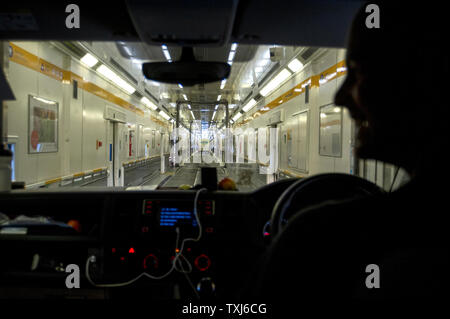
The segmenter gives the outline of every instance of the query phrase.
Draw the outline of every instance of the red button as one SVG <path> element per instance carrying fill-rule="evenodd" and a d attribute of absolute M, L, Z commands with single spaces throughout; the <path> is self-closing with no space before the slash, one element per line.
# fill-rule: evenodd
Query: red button
<path fill-rule="evenodd" d="M 159 264 L 159 260 L 158 259 L 154 254 L 150 254 L 146 256 L 143 261 L 143 268 L 146 269 L 150 268 L 153 269 L 158 269 Z"/>
<path fill-rule="evenodd" d="M 202 254 L 195 259 L 194 264 L 198 270 L 202 271 L 206 271 L 211 265 L 211 261 L 209 257 L 207 255 L 203 254 Z"/>

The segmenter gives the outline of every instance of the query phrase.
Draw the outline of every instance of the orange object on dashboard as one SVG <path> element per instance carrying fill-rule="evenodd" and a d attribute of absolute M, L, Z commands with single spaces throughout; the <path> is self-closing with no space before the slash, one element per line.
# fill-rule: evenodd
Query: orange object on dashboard
<path fill-rule="evenodd" d="M 70 220 L 66 223 L 73 228 L 78 232 L 81 232 L 81 225 L 79 221 L 77 220 Z"/>
<path fill-rule="evenodd" d="M 236 183 L 231 179 L 227 177 L 226 177 L 219 182 L 218 187 L 219 190 L 237 190 Z"/>

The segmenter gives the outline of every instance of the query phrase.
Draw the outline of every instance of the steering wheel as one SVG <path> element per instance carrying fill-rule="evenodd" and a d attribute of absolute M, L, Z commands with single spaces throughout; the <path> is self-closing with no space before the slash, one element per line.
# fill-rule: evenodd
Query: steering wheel
<path fill-rule="evenodd" d="M 336 200 L 354 197 L 355 196 L 372 196 L 383 193 L 383 190 L 375 184 L 367 180 L 354 175 L 339 173 L 329 173 L 325 174 L 321 174 L 298 180 L 289 186 L 282 194 L 277 201 L 272 211 L 270 222 L 270 237 L 273 238 L 279 233 L 292 215 L 302 209 L 312 205 L 321 203 L 328 200 Z"/>

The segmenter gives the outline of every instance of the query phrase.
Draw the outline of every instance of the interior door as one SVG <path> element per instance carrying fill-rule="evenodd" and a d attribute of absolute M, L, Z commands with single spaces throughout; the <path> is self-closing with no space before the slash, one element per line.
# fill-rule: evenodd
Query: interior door
<path fill-rule="evenodd" d="M 112 121 L 108 121 L 107 124 L 107 149 L 106 153 L 107 159 L 107 167 L 108 173 L 107 182 L 107 186 L 110 187 L 114 186 L 114 173 L 115 169 L 114 160 L 114 155 L 115 145 L 114 140 L 115 133 L 116 123 Z"/>
<path fill-rule="evenodd" d="M 124 130 L 123 131 L 124 124 L 118 122 L 112 121 L 108 121 L 107 130 L 107 164 L 108 173 L 107 186 L 110 187 L 117 186 L 121 186 L 121 181 L 123 178 L 121 175 L 123 174 L 122 165 L 122 157 L 124 157 L 125 151 L 125 140 L 123 140 L 123 136 Z"/>

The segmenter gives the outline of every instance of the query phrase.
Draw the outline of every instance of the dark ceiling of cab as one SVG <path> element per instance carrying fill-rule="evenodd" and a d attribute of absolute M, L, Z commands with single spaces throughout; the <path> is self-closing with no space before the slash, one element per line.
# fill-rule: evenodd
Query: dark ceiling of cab
<path fill-rule="evenodd" d="M 164 43 L 171 45 L 207 46 L 222 46 L 227 43 L 266 44 L 333 47 L 345 47 L 348 30 L 354 15 L 361 5 L 361 1 L 341 0 L 311 0 L 307 1 L 259 0 L 197 0 L 193 1 L 173 0 L 88 1 L 84 0 L 74 2 L 80 7 L 80 29 L 69 29 L 65 27 L 65 20 L 69 13 L 64 12 L 69 2 L 43 1 L 24 1 L 16 0 L 2 4 L 0 11 L 0 38 L 7 40 L 67 40 L 102 41 L 138 41 L 142 40 L 151 45 L 160 45 Z"/>

